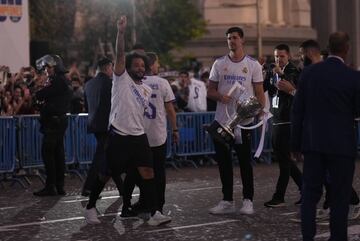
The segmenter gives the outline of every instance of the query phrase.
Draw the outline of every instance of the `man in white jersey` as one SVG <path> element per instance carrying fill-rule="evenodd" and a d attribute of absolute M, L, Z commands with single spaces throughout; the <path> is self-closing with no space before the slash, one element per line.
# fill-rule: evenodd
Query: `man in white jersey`
<path fill-rule="evenodd" d="M 172 129 L 173 142 L 178 143 L 179 135 L 176 123 L 176 114 L 173 103 L 175 101 L 175 97 L 168 81 L 158 76 L 159 68 L 158 56 L 154 53 L 150 52 L 147 55 L 149 62 L 150 70 L 144 81 L 145 84 L 151 87 L 152 91 L 149 106 L 149 111 L 145 114 L 146 118 L 145 120 L 146 132 L 152 152 L 154 163 L 154 172 L 157 196 L 157 207 L 160 212 L 162 212 L 165 201 L 166 175 L 165 174 L 166 149 L 167 131 L 167 116 Z M 144 207 L 143 193 L 140 193 L 139 201 L 133 205 L 131 205 L 131 198 L 133 190 L 137 181 L 137 174 L 131 171 L 126 177 L 124 183 L 125 189 L 123 199 L 123 209 L 122 216 L 134 216 L 137 212 L 141 212 Z"/>
<path fill-rule="evenodd" d="M 159 225 L 171 221 L 171 218 L 163 215 L 157 210 L 156 205 L 155 185 L 152 158 L 150 147 L 145 132 L 145 116 L 149 109 L 149 99 L 151 95 L 151 88 L 142 82 L 147 64 L 147 58 L 135 52 L 130 54 L 125 57 L 124 35 L 127 23 L 126 17 L 122 16 L 118 22 L 118 30 L 116 42 L 116 54 L 111 99 L 111 108 L 109 121 L 110 131 L 107 147 L 108 166 L 112 174 L 119 175 L 133 169 L 137 170 L 142 179 L 140 187 L 146 201 L 147 208 L 151 213 L 151 218 L 146 222 L 150 225 Z M 91 191 L 89 203 L 87 205 L 85 213 L 86 221 L 91 224 L 98 224 L 100 221 L 97 216 L 95 205 L 101 191 L 106 183 L 106 180 L 98 178 Z"/>
<path fill-rule="evenodd" d="M 227 94 L 236 81 L 245 87 L 245 92 L 247 96 L 255 96 L 264 107 L 265 99 L 263 88 L 263 83 L 262 68 L 258 61 L 246 55 L 243 48 L 244 42 L 244 34 L 242 29 L 238 27 L 232 27 L 227 30 L 226 34 L 228 46 L 230 51 L 228 55 L 218 58 L 214 63 L 210 72 L 208 92 L 208 97 L 217 101 L 215 120 L 221 124 L 225 124 L 229 118 L 225 111 L 227 107 L 230 115 L 235 112 L 234 99 Z M 226 145 L 214 139 L 214 144 L 216 153 L 215 158 L 218 164 L 222 186 L 223 199 L 214 207 L 208 211 L 212 214 L 222 214 L 235 212 L 235 205 L 233 199 L 233 173 L 231 149 L 234 149 L 239 160 L 240 169 L 243 188 L 243 204 L 240 213 L 245 214 L 254 214 L 252 199 L 254 194 L 253 173 L 251 162 L 251 142 L 250 144 L 251 135 L 250 131 L 235 129 L 236 143 L 231 146 Z"/>
<path fill-rule="evenodd" d="M 198 80 L 194 78 L 190 78 L 189 73 L 186 71 L 180 71 L 179 73 L 179 77 L 181 86 L 183 86 L 187 87 L 189 92 L 188 93 L 187 104 L 186 108 L 190 111 L 195 112 L 203 112 L 207 110 L 207 103 L 206 99 L 207 95 L 207 90 L 204 82 Z"/>

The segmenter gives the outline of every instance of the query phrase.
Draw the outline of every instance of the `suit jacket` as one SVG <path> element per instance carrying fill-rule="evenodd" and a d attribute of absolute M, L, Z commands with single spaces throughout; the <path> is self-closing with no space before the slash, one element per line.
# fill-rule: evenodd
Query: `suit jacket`
<path fill-rule="evenodd" d="M 85 97 L 85 101 L 88 112 L 88 132 L 94 133 L 101 132 L 106 132 L 108 129 L 109 117 L 111 106 L 111 95 L 112 81 L 106 74 L 99 72 L 95 77 L 86 82 L 84 91 Z"/>
<path fill-rule="evenodd" d="M 340 59 L 334 57 L 330 57 L 323 62 L 306 67 L 301 75 L 291 114 L 292 128 L 291 146 L 293 151 L 314 152 L 325 154 L 343 155 L 353 157 L 356 155 L 356 145 L 355 124 L 354 119 L 359 112 L 360 108 L 359 100 L 360 90 L 359 86 L 360 78 L 359 72 L 353 70 L 346 66 Z"/>

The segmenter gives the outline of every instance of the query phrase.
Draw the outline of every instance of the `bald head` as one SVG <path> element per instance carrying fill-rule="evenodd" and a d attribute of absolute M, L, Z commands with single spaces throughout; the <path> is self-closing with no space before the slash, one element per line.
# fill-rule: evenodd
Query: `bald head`
<path fill-rule="evenodd" d="M 346 55 L 349 49 L 349 45 L 350 39 L 348 34 L 344 32 L 334 32 L 336 33 L 332 33 L 329 38 L 329 49 L 331 54 L 338 55 Z"/>

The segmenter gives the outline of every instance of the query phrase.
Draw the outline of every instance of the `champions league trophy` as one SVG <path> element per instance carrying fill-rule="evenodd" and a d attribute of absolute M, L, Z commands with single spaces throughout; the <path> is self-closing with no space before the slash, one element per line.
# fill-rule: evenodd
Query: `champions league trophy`
<path fill-rule="evenodd" d="M 207 130 L 211 137 L 216 140 L 222 143 L 227 144 L 233 144 L 235 140 L 234 130 L 236 126 L 249 123 L 249 120 L 262 112 L 263 108 L 259 101 L 253 96 L 242 98 L 240 98 L 244 96 L 244 92 L 245 88 L 236 82 L 235 84 L 230 90 L 228 95 L 231 95 L 234 90 L 239 89 L 240 91 L 240 96 L 238 96 L 235 102 L 235 111 L 230 117 L 226 108 L 226 114 L 228 115 L 229 119 L 224 125 L 215 120 L 210 125 Z"/>

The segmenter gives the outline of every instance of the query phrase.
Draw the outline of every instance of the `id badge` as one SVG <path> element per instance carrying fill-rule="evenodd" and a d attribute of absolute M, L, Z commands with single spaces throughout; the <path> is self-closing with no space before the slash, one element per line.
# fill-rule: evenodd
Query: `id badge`
<path fill-rule="evenodd" d="M 272 107 L 274 108 L 278 108 L 279 106 L 279 98 L 280 97 L 276 96 L 272 98 Z"/>

